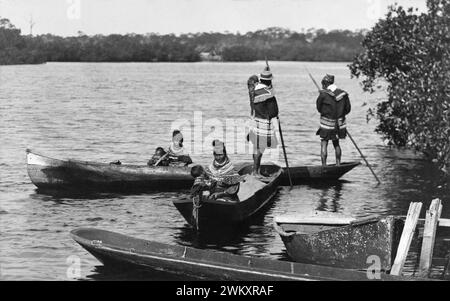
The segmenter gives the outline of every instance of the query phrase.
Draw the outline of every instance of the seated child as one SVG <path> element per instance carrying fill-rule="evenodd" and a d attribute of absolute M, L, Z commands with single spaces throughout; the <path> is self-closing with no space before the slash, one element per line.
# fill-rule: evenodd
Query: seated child
<path fill-rule="evenodd" d="M 211 187 L 212 183 L 211 179 L 208 177 L 204 169 L 201 165 L 196 165 L 191 168 L 191 175 L 195 180 L 193 185 L 191 189 L 191 197 L 193 197 L 200 194 L 204 191 L 209 191 Z"/>
<path fill-rule="evenodd" d="M 156 147 L 155 153 L 152 157 L 147 163 L 148 166 L 157 166 L 169 166 L 169 159 L 167 158 L 167 154 L 162 147 L 158 147 L 157 149 Z"/>

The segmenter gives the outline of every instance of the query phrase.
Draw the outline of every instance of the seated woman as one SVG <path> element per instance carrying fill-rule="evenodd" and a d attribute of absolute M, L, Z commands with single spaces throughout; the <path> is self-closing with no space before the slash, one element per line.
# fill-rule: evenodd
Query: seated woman
<path fill-rule="evenodd" d="M 189 155 L 185 153 L 183 145 L 183 136 L 179 130 L 174 130 L 172 136 L 172 143 L 169 148 L 167 152 L 168 154 L 168 158 L 171 166 L 175 166 L 180 165 L 184 166 L 188 165 L 192 163 L 192 160 Z"/>
<path fill-rule="evenodd" d="M 212 163 L 206 168 L 205 175 L 213 182 L 211 186 L 211 193 L 212 191 L 211 199 L 216 199 L 220 197 L 236 195 L 239 190 L 239 183 L 242 179 L 234 167 L 226 153 L 226 149 L 224 143 L 219 140 L 214 140 L 212 144 L 213 146 L 213 151 L 214 159 Z"/>

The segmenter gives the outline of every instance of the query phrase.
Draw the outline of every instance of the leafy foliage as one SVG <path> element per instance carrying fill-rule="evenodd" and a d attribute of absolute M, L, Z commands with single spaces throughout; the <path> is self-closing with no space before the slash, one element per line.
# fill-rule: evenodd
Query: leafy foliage
<path fill-rule="evenodd" d="M 442 167 L 447 169 L 450 162 L 450 13 L 450 0 L 427 0 L 427 13 L 418 14 L 413 8 L 405 9 L 400 6 L 391 6 L 385 19 L 379 21 L 363 40 L 364 51 L 356 57 L 349 66 L 353 76 L 363 77 L 362 85 L 365 91 L 372 92 L 377 88 L 380 79 L 387 83 L 388 100 L 378 103 L 376 115 L 379 121 L 376 131 L 382 134 L 393 145 L 411 147 L 426 153 Z"/>
<path fill-rule="evenodd" d="M 0 65 L 13 63 L 40 63 L 45 61 L 45 57 L 41 52 L 34 48 L 35 46 L 29 38 L 21 35 L 21 31 L 13 26 L 8 19 L 4 19 L 0 18 Z"/>
<path fill-rule="evenodd" d="M 225 61 L 249 61 L 262 60 L 267 56 L 270 60 L 303 61 L 350 61 L 362 49 L 360 44 L 364 36 L 363 32 L 317 30 L 313 29 L 300 33 L 281 28 L 274 27 L 247 33 L 243 35 L 230 33 L 206 33 L 184 34 L 177 36 L 172 34 L 162 35 L 152 33 L 143 35 L 137 34 L 117 35 L 119 34 L 87 36 L 81 32 L 75 37 L 61 37 L 49 34 L 37 36 L 24 36 L 6 19 L 0 19 L 0 64 L 7 64 L 28 63 L 49 61 L 94 62 L 142 61 L 149 62 L 195 62 L 201 59 L 200 53 L 205 52 L 220 56 Z"/>

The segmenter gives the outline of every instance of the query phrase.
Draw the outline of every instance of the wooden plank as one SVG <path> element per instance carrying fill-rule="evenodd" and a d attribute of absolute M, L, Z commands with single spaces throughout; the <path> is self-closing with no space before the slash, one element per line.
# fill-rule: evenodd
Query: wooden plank
<path fill-rule="evenodd" d="M 398 248 L 396 257 L 390 273 L 397 276 L 401 275 L 402 270 L 404 266 L 406 259 L 415 230 L 422 206 L 422 203 L 418 202 L 412 202 L 409 207 L 408 213 Z"/>
<path fill-rule="evenodd" d="M 435 239 L 438 222 L 442 209 L 441 200 L 437 199 L 433 199 L 429 209 L 426 213 L 425 229 L 424 227 L 422 246 L 420 258 L 419 269 L 419 275 L 423 277 L 427 277 L 430 269 L 432 260 L 434 247 L 435 243 Z"/>
<path fill-rule="evenodd" d="M 446 263 L 444 266 L 444 270 L 442 276 L 443 279 L 446 280 L 450 280 L 450 239 L 444 239 L 443 241 L 447 248 Z"/>
<path fill-rule="evenodd" d="M 338 213 L 325 212 L 319 211 L 313 211 L 308 213 L 300 214 L 283 215 L 277 216 L 273 219 L 278 223 L 285 224 L 307 224 L 330 225 L 347 225 L 356 220 L 354 217 Z"/>
<path fill-rule="evenodd" d="M 450 227 L 450 219 L 444 218 L 439 218 L 438 223 L 438 227 Z M 418 225 L 423 225 L 425 221 L 425 219 L 419 219 L 418 221 Z M 404 216 L 399 216 L 402 218 L 407 218 Z"/>

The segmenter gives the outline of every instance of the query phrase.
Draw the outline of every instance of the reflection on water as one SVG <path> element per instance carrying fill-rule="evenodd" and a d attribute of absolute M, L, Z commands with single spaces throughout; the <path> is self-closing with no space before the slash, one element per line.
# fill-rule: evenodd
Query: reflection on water
<path fill-rule="evenodd" d="M 150 272 L 145 270 L 141 270 L 133 268 L 132 269 L 128 266 L 117 266 L 113 267 L 107 266 L 96 266 L 92 273 L 86 277 L 87 280 L 110 281 L 143 281 L 141 280 L 150 281 L 193 281 L 200 280 L 195 278 L 188 276 L 184 274 L 177 274 L 173 273 L 169 274 L 164 272 L 155 270 Z"/>
<path fill-rule="evenodd" d="M 405 215 L 411 201 L 421 201 L 426 209 L 433 198 L 441 198 L 443 202 L 442 218 L 450 218 L 450 182 L 431 164 L 414 152 L 386 147 L 374 130 L 375 124 L 366 122 L 366 103 L 373 106 L 383 93 L 363 94 L 357 81 L 350 79 L 348 69 L 342 63 L 309 63 L 273 62 L 271 66 L 275 76 L 285 143 L 290 166 L 320 164 L 320 142 L 315 134 L 319 118 L 315 108 L 316 93 L 307 74 L 298 71 L 307 66 L 316 78 L 333 71 L 341 88 L 349 92 L 353 107 L 347 122 L 353 137 L 383 183 L 378 185 L 367 167 L 361 164 L 336 183 L 319 183 L 281 188 L 272 205 L 236 232 L 197 237 L 171 202 L 187 196 L 187 191 L 123 194 L 68 193 L 37 191 L 28 178 L 25 159 L 25 149 L 30 148 L 50 157 L 104 162 L 119 161 L 126 163 L 146 164 L 157 146 L 167 146 L 170 142 L 172 121 L 181 120 L 192 122 L 194 111 L 201 111 L 204 121 L 232 119 L 245 120 L 249 113 L 246 82 L 249 75 L 260 71 L 263 62 L 250 63 L 146 64 L 48 64 L 36 66 L 0 66 L 0 77 L 9 79 L 0 83 L 0 159 L 0 257 L 1 279 L 20 280 L 67 280 L 68 256 L 78 256 L 81 261 L 81 279 L 120 279 L 135 278 L 100 267 L 100 263 L 71 239 L 68 232 L 79 227 L 94 227 L 113 231 L 149 240 L 281 260 L 288 260 L 283 243 L 272 227 L 273 216 L 284 214 L 292 214 L 317 210 L 336 212 L 357 216 L 398 214 Z M 435 251 L 435 260 L 443 259 L 448 249 L 442 241 L 450 233 L 439 228 Z M 359 153 L 349 141 L 342 141 L 343 161 L 360 160 Z M 204 153 L 192 155 L 195 162 L 208 164 L 212 157 L 208 149 Z M 249 155 L 229 153 L 233 162 L 250 161 Z M 163 279 L 161 274 L 140 275 L 137 279 Z M 414 270 L 415 259 L 410 259 L 406 269 Z M 443 266 L 442 261 L 433 266 L 433 271 Z M 186 143 L 193 139 L 186 134 Z M 175 90 L 173 82 L 181 84 Z M 204 133 L 211 128 L 205 125 Z M 184 84 L 187 77 L 191 84 Z M 110 89 L 98 89 L 99 85 Z"/>
<path fill-rule="evenodd" d="M 272 210 L 279 199 L 279 195 L 275 194 L 272 203 L 268 204 L 253 216 L 243 223 L 231 228 L 229 227 L 224 227 L 208 229 L 207 228 L 199 232 L 190 226 L 186 224 L 173 236 L 182 245 L 204 249 L 212 249 L 231 252 L 240 255 L 246 255 L 263 254 L 267 253 L 263 243 L 272 233 L 272 228 L 265 224 L 266 214 Z"/>
<path fill-rule="evenodd" d="M 322 192 L 320 196 L 316 210 L 320 211 L 339 212 L 340 210 L 339 203 L 341 195 L 342 186 L 343 186 L 342 182 L 338 181 L 338 182 L 331 186 L 322 188 Z"/>

